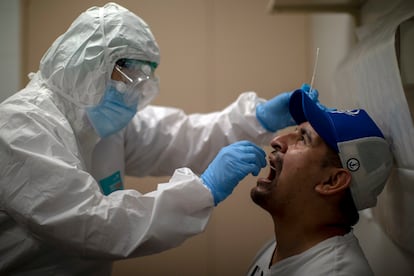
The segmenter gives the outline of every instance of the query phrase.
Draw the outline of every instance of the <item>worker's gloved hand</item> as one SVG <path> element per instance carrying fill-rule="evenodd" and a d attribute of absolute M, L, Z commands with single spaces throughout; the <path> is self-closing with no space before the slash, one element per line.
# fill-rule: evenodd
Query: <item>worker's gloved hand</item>
<path fill-rule="evenodd" d="M 319 94 L 318 90 L 314 89 L 313 88 L 311 92 L 310 89 L 311 89 L 309 84 L 303 83 L 300 89 L 304 91 L 312 100 L 318 104 L 319 104 L 319 98 L 318 100 Z"/>
<path fill-rule="evenodd" d="M 289 104 L 290 98 L 293 92 L 285 92 L 269 100 L 264 103 L 260 104 L 256 107 L 256 116 L 261 125 L 268 131 L 273 132 L 296 124 L 291 115 L 289 111 Z M 301 88 L 313 101 L 318 102 L 318 91 L 314 89 L 310 90 L 310 86 L 304 83 Z"/>
<path fill-rule="evenodd" d="M 230 195 L 237 184 L 251 172 L 256 177 L 262 168 L 266 166 L 265 152 L 258 146 L 248 141 L 240 141 L 222 148 L 220 151 L 201 176 L 203 183 L 209 188 L 213 195 L 215 204 L 216 205 Z"/>
<path fill-rule="evenodd" d="M 338 109 L 334 108 L 330 108 L 325 106 L 320 103 L 318 97 L 319 95 L 317 90 L 316 89 L 312 89 L 312 91 L 310 91 L 310 85 L 309 85 L 305 83 L 305 84 L 302 85 L 301 90 L 303 90 L 317 105 L 321 110 L 328 111 L 334 111 Z"/>

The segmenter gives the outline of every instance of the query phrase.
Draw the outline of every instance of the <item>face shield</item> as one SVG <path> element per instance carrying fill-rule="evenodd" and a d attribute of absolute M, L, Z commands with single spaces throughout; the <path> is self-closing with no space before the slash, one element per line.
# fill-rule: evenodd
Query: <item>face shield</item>
<path fill-rule="evenodd" d="M 122 94 L 125 105 L 132 107 L 133 106 L 140 110 L 148 104 L 159 92 L 159 80 L 154 74 L 157 64 L 152 62 L 129 59 L 121 59 L 116 62 L 114 69 L 120 74 L 122 81 L 116 81 L 116 89 Z"/>
<path fill-rule="evenodd" d="M 126 126 L 137 112 L 149 103 L 158 93 L 158 80 L 154 74 L 156 64 L 144 61 L 122 59 L 117 62 L 114 68 L 115 72 L 119 72 L 119 75 L 113 75 L 107 86 L 103 97 L 101 101 L 98 105 L 86 108 L 86 113 L 93 127 L 100 137 L 107 137 L 117 132 Z"/>

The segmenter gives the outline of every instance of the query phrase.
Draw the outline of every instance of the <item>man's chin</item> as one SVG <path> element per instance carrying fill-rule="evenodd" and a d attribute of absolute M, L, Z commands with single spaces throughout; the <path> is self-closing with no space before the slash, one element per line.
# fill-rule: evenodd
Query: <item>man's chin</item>
<path fill-rule="evenodd" d="M 258 185 L 252 188 L 250 194 L 251 198 L 254 203 L 258 205 L 264 209 L 266 209 L 266 204 L 270 197 L 270 190 L 266 189 L 264 189 L 264 187 L 258 183 Z"/>

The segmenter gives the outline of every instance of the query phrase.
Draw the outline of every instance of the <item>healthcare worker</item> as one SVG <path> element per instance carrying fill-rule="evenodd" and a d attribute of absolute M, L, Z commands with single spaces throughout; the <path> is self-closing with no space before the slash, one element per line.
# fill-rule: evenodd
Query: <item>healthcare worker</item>
<path fill-rule="evenodd" d="M 166 107 L 146 106 L 158 92 L 158 81 L 155 72 L 160 60 L 158 46 L 148 26 L 137 16 L 113 2 L 101 7 L 92 7 L 78 17 L 64 34 L 56 40 L 42 58 L 38 72 L 31 75 L 31 80 L 25 88 L 2 103 L 0 109 L 0 274 L 37 275 L 110 275 L 113 260 L 156 253 L 179 245 L 187 238 L 203 231 L 214 207 L 227 197 L 240 180 L 250 173 L 257 175 L 266 164 L 264 151 L 256 145 L 269 140 L 273 136 L 272 132 L 294 123 L 288 112 L 288 103 L 291 93 L 287 92 L 268 101 L 261 100 L 252 92 L 242 94 L 235 102 L 220 112 L 201 115 L 186 115 L 180 110 Z M 156 176 L 173 174 L 168 183 L 160 184 L 155 191 L 143 195 L 135 190 L 123 190 L 124 176 Z"/>

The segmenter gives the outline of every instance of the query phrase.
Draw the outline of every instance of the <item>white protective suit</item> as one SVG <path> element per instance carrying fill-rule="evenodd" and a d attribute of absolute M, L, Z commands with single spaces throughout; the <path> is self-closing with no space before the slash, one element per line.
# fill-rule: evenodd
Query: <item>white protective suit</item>
<path fill-rule="evenodd" d="M 56 40 L 41 60 L 39 71 L 33 75 L 27 87 L 2 103 L 0 111 L 0 274 L 37 275 L 110 275 L 112 260 L 156 253 L 179 245 L 187 238 L 204 230 L 214 205 L 211 193 L 202 183 L 197 174 L 202 173 L 221 147 L 237 140 L 248 139 L 257 143 L 267 142 L 271 135 L 262 128 L 255 117 L 255 107 L 261 100 L 252 92 L 242 94 L 237 101 L 221 112 L 202 115 L 187 115 L 177 109 L 149 106 L 139 112 L 125 129 L 110 137 L 100 141 L 85 116 L 85 107 L 98 104 L 117 59 L 124 58 L 147 60 L 159 63 L 158 47 L 147 25 L 135 15 L 115 4 L 107 4 L 102 8 L 94 7 L 79 16 L 65 33 Z M 160 184 L 156 191 L 144 195 L 134 190 L 115 191 L 107 196 L 103 196 L 98 183 L 115 177 L 121 186 L 124 174 L 136 176 L 173 175 L 169 183 Z"/>

